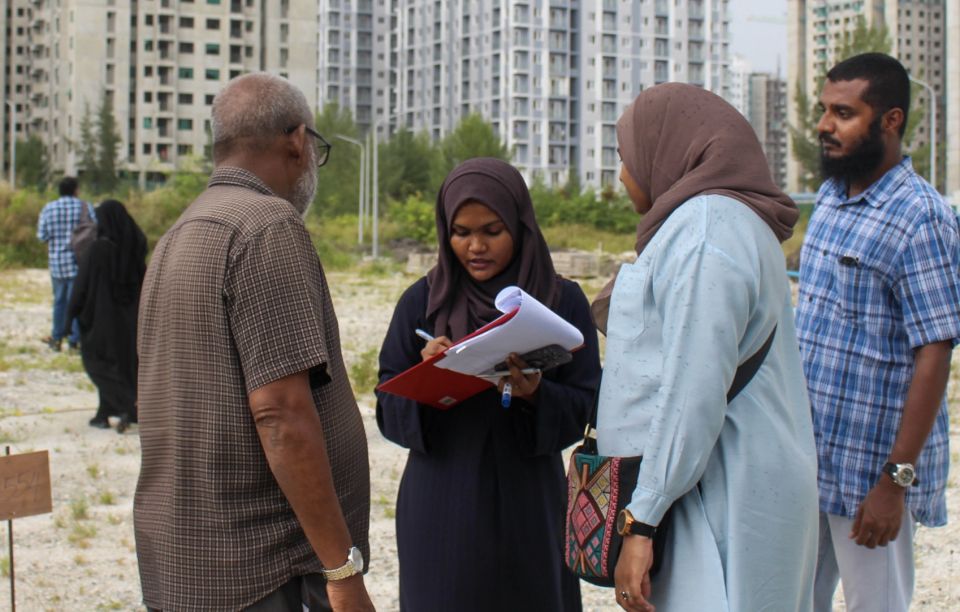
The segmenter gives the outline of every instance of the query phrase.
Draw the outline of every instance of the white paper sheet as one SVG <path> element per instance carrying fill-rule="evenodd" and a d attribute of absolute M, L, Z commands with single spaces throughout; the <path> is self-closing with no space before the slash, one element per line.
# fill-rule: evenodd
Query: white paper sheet
<path fill-rule="evenodd" d="M 518 287 L 511 286 L 503 289 L 496 297 L 495 306 L 505 314 L 519 308 L 518 313 L 505 323 L 455 345 L 446 351 L 445 356 L 434 364 L 435 366 L 471 375 L 487 374 L 493 371 L 493 366 L 503 361 L 511 353 L 523 354 L 555 343 L 569 351 L 581 346 L 584 342 L 582 332 Z"/>

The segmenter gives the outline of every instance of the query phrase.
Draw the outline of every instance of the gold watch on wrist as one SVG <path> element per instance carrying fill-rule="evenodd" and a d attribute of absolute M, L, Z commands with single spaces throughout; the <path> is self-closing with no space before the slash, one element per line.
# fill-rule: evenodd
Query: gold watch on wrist
<path fill-rule="evenodd" d="M 349 549 L 346 562 L 340 567 L 333 569 L 321 569 L 321 572 L 327 582 L 331 582 L 345 579 L 362 572 L 364 568 L 364 560 L 362 554 L 358 548 L 354 546 Z"/>
<path fill-rule="evenodd" d="M 656 527 L 637 521 L 629 510 L 624 509 L 618 514 L 616 527 L 617 531 L 621 536 L 638 535 L 650 538 L 653 538 L 656 531 Z"/>

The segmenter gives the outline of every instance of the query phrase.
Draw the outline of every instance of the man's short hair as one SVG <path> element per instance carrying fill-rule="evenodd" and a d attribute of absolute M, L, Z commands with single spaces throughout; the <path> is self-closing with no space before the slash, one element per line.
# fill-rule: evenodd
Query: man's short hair
<path fill-rule="evenodd" d="M 882 53 L 863 53 L 849 58 L 835 65 L 826 75 L 828 80 L 832 82 L 862 79 L 867 81 L 868 85 L 861 98 L 871 107 L 877 115 L 881 115 L 891 109 L 898 108 L 902 110 L 904 118 L 898 133 L 903 136 L 908 117 L 910 104 L 910 85 L 909 76 L 905 68 L 897 59 Z"/>
<path fill-rule="evenodd" d="M 60 196 L 74 196 L 77 194 L 78 186 L 78 180 L 74 177 L 67 176 L 60 181 L 58 187 Z"/>
<path fill-rule="evenodd" d="M 285 130 L 303 124 L 313 126 L 313 117 L 305 96 L 298 88 L 285 79 L 268 73 L 259 72 L 244 75 L 231 80 L 215 97 L 212 108 L 213 154 L 214 162 L 218 163 L 230 154 L 241 148 L 256 151 L 262 151 Z"/>

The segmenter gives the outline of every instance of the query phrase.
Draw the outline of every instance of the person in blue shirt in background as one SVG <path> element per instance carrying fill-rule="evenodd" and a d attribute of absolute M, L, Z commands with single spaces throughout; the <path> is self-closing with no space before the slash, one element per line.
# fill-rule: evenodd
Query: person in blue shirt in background
<path fill-rule="evenodd" d="M 67 334 L 66 323 L 66 311 L 69 301 L 73 283 L 78 271 L 78 263 L 71 246 L 71 237 L 73 230 L 81 221 L 82 207 L 86 205 L 90 219 L 97 220 L 93 207 L 78 198 L 78 180 L 73 177 L 64 177 L 59 184 L 59 198 L 46 204 L 40 213 L 37 234 L 38 239 L 48 244 L 48 259 L 53 291 L 52 334 L 42 339 L 53 351 L 60 351 L 63 337 Z M 69 330 L 68 346 L 72 349 L 78 349 L 80 334 L 78 325 L 75 320 Z"/>
<path fill-rule="evenodd" d="M 945 525 L 949 426 L 945 391 L 953 346 L 960 335 L 960 243 L 957 219 L 933 187 L 917 175 L 900 149 L 911 101 L 908 73 L 896 59 L 876 52 L 845 59 L 829 71 L 820 96 L 822 115 L 818 127 L 824 183 L 820 189 L 802 249 L 796 322 L 812 408 L 819 463 L 820 545 L 815 591 L 815 610 L 829 611 L 838 581 L 842 580 L 847 610 L 905 611 L 909 608 L 914 586 L 913 534 L 915 521 L 929 527 Z"/>

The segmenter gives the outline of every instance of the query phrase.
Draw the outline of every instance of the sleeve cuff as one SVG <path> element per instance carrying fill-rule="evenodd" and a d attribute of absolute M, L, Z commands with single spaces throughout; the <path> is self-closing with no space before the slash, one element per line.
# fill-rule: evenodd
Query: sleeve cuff
<path fill-rule="evenodd" d="M 674 501 L 657 492 L 644 488 L 638 486 L 634 492 L 631 501 L 626 507 L 637 521 L 653 526 L 658 526 L 662 519 Z"/>

